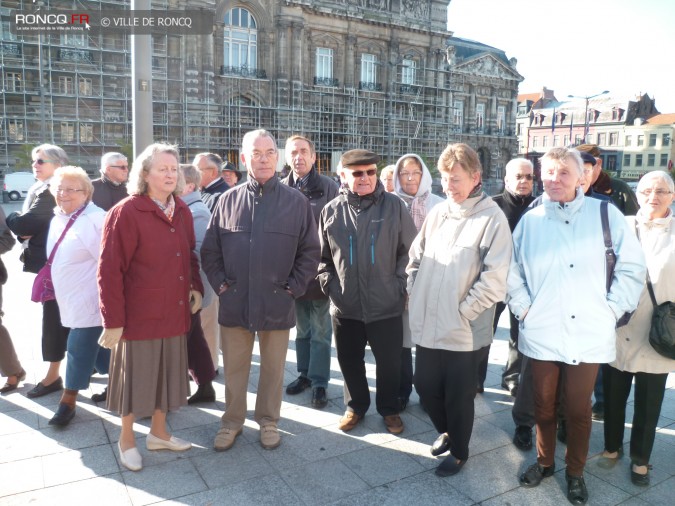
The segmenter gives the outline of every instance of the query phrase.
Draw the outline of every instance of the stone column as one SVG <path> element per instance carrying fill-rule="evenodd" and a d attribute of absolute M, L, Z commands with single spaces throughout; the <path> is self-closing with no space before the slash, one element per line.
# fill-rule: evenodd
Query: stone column
<path fill-rule="evenodd" d="M 345 43 L 346 53 L 345 62 L 344 83 L 346 87 L 355 87 L 355 53 L 356 37 L 349 35 L 345 36 Z"/>
<path fill-rule="evenodd" d="M 277 47 L 277 78 L 287 80 L 289 79 L 288 62 L 289 57 L 288 53 L 287 40 L 288 30 L 290 26 L 290 21 L 280 19 L 277 22 L 277 36 L 278 40 Z"/>
<path fill-rule="evenodd" d="M 292 72 L 291 76 L 293 81 L 302 81 L 302 68 L 303 56 L 302 39 L 304 35 L 304 24 L 300 22 L 292 22 L 292 53 L 288 56 L 290 61 Z"/>

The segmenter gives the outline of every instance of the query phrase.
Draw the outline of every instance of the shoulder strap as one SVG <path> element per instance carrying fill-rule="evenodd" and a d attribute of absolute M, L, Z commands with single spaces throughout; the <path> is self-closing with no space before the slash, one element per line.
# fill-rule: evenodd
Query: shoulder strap
<path fill-rule="evenodd" d="M 613 248 L 609 224 L 608 211 L 608 201 L 601 201 L 601 217 L 605 249 L 606 269 L 606 289 L 608 293 L 610 290 L 613 278 L 613 274 L 616 263 L 616 256 Z"/>
<path fill-rule="evenodd" d="M 56 252 L 58 248 L 65 236 L 70 227 L 72 226 L 75 221 L 84 210 L 87 206 L 86 204 L 73 214 L 68 221 L 61 235 L 55 244 L 52 250 L 46 263 L 49 265 L 51 265 Z"/>
<path fill-rule="evenodd" d="M 646 282 L 649 294 L 654 307 L 658 307 L 650 278 L 648 268 L 646 274 Z M 635 220 L 635 231 L 639 242 L 641 243 L 641 241 L 638 224 L 637 220 Z"/>

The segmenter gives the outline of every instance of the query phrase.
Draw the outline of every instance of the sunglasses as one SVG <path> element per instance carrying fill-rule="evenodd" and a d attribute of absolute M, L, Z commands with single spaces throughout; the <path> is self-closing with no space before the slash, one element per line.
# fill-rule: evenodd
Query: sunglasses
<path fill-rule="evenodd" d="M 128 166 L 124 165 L 110 165 L 107 167 L 116 168 L 122 170 L 128 170 L 129 168 Z"/>
<path fill-rule="evenodd" d="M 529 174 L 521 175 L 520 174 L 515 176 L 518 181 L 523 180 L 532 181 L 533 179 L 533 175 Z"/>
<path fill-rule="evenodd" d="M 38 165 L 42 165 L 46 163 L 53 163 L 57 162 L 54 160 L 42 159 L 38 159 L 33 162 L 34 163 L 35 163 Z"/>
<path fill-rule="evenodd" d="M 368 176 L 372 176 L 376 175 L 377 170 L 375 169 L 370 169 L 366 170 L 362 170 L 352 171 L 352 176 L 355 178 L 360 178 L 364 176 L 364 174 L 367 174 Z"/>

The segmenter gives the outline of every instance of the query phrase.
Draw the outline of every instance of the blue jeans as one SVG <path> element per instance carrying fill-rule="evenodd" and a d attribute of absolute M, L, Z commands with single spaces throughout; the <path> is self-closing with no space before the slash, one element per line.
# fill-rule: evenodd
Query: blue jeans
<path fill-rule="evenodd" d="M 296 318 L 296 341 L 297 369 L 301 376 L 309 377 L 313 388 L 321 387 L 326 388 L 330 377 L 330 367 L 332 332 L 331 318 L 329 312 L 329 300 L 321 299 L 317 300 L 295 300 Z"/>
<path fill-rule="evenodd" d="M 99 346 L 98 339 L 103 331 L 102 327 L 90 327 L 88 328 L 71 328 L 68 336 L 67 349 L 67 361 L 65 387 L 70 390 L 82 390 L 88 388 L 92 372 L 95 368 L 100 374 L 108 374 L 110 359 L 110 350 Z"/>

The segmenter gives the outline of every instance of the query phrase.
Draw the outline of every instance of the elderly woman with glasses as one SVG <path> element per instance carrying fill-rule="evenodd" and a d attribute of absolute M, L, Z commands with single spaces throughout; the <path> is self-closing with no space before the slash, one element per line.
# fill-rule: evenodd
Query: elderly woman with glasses
<path fill-rule="evenodd" d="M 662 405 L 668 373 L 675 371 L 675 360 L 662 356 L 653 349 L 649 342 L 653 303 L 646 282 L 643 287 L 637 309 L 628 324 L 617 331 L 617 352 L 615 361 L 603 366 L 603 375 L 605 398 L 605 413 L 604 424 L 605 450 L 598 462 L 601 468 L 609 469 L 614 467 L 623 454 L 623 442 L 627 400 L 634 380 L 634 409 L 630 441 L 631 483 L 640 486 L 650 485 L 649 462 L 655 438 L 655 432 Z M 643 176 L 637 187 L 637 197 L 640 208 L 636 216 L 626 218 L 630 230 L 637 235 L 645 255 L 648 272 L 647 276 L 657 304 L 675 300 L 675 286 L 672 281 L 675 277 L 675 228 L 672 220 L 673 214 L 670 208 L 674 197 L 675 185 L 670 175 L 663 171 L 652 171 Z"/>
<path fill-rule="evenodd" d="M 200 310 L 203 288 L 200 278 L 193 221 L 189 208 L 179 197 L 184 183 L 179 171 L 179 154 L 174 146 L 157 142 L 147 147 L 133 163 L 128 186 L 130 197 L 108 211 L 104 226 L 98 276 L 101 310 L 104 330 L 99 341 L 102 346 L 113 349 L 110 365 L 107 408 L 120 413 L 122 425 L 118 446 L 121 464 L 133 471 L 142 469 L 142 458 L 136 446 L 133 425 L 136 417 L 152 417 L 150 431 L 146 439 L 146 449 L 154 450 L 186 451 L 192 444 L 170 434 L 166 422 L 167 413 L 185 405 L 189 389 L 187 376 L 188 364 L 186 337 L 191 325 L 191 314 Z"/>
<path fill-rule="evenodd" d="M 110 351 L 99 346 L 97 342 L 102 330 L 100 313 L 98 305 L 98 289 L 96 280 L 102 229 L 105 212 L 91 202 L 93 186 L 86 172 L 81 167 L 66 166 L 56 169 L 51 181 L 50 192 L 55 198 L 57 206 L 50 226 L 47 244 L 47 253 L 53 256 L 51 269 L 53 285 L 63 324 L 70 328 L 67 344 L 67 362 L 64 391 L 55 414 L 49 422 L 50 425 L 65 426 L 73 419 L 78 391 L 88 388 L 92 369 L 104 374 L 108 371 Z"/>
<path fill-rule="evenodd" d="M 410 323 L 412 341 L 416 346 L 416 362 L 414 381 L 422 405 L 428 413 L 435 428 L 440 434 L 430 449 L 432 455 L 437 456 L 450 452 L 436 469 L 436 475 L 443 477 L 458 474 L 469 457 L 469 446 L 474 420 L 474 398 L 476 394 L 479 362 L 493 338 L 494 304 L 505 299 L 506 279 L 511 257 L 511 235 L 506 216 L 482 189 L 482 169 L 477 153 L 466 144 L 449 144 L 439 157 L 438 166 L 447 200 L 431 209 L 410 249 L 410 259 L 407 267 Z"/>
<path fill-rule="evenodd" d="M 7 225 L 22 244 L 23 250 L 21 258 L 24 264 L 23 271 L 37 274 L 47 261 L 46 244 L 51 220 L 54 215 L 55 199 L 49 189 L 52 177 L 56 169 L 68 164 L 68 157 L 62 148 L 49 144 L 42 144 L 32 150 L 32 167 L 37 183 L 30 188 L 21 212 L 14 212 L 7 216 Z M 26 396 L 33 398 L 38 397 L 63 389 L 63 381 L 59 374 L 60 364 L 65 356 L 69 329 L 62 325 L 58 304 L 54 299 L 43 303 L 42 338 L 42 352 L 43 360 L 50 363 L 47 374 Z"/>
<path fill-rule="evenodd" d="M 530 361 L 534 390 L 537 454 L 537 461 L 520 476 L 521 487 L 537 487 L 544 478 L 552 476 L 555 470 L 556 418 L 558 391 L 565 400 L 562 407 L 567 423 L 566 479 L 568 501 L 573 504 L 585 504 L 589 498 L 583 475 L 591 432 L 591 397 L 599 364 L 614 361 L 616 354 L 616 323 L 626 313 L 634 310 L 644 283 L 644 256 L 634 235 L 629 230 L 623 217 L 615 206 L 584 196 L 581 186 L 583 162 L 577 149 L 553 148 L 541 158 L 541 177 L 544 187 L 543 203 L 524 214 L 513 232 L 513 253 L 508 278 L 509 308 L 520 322 L 519 349 Z M 609 287 L 601 205 L 607 207 L 609 230 L 616 260 Z"/>

